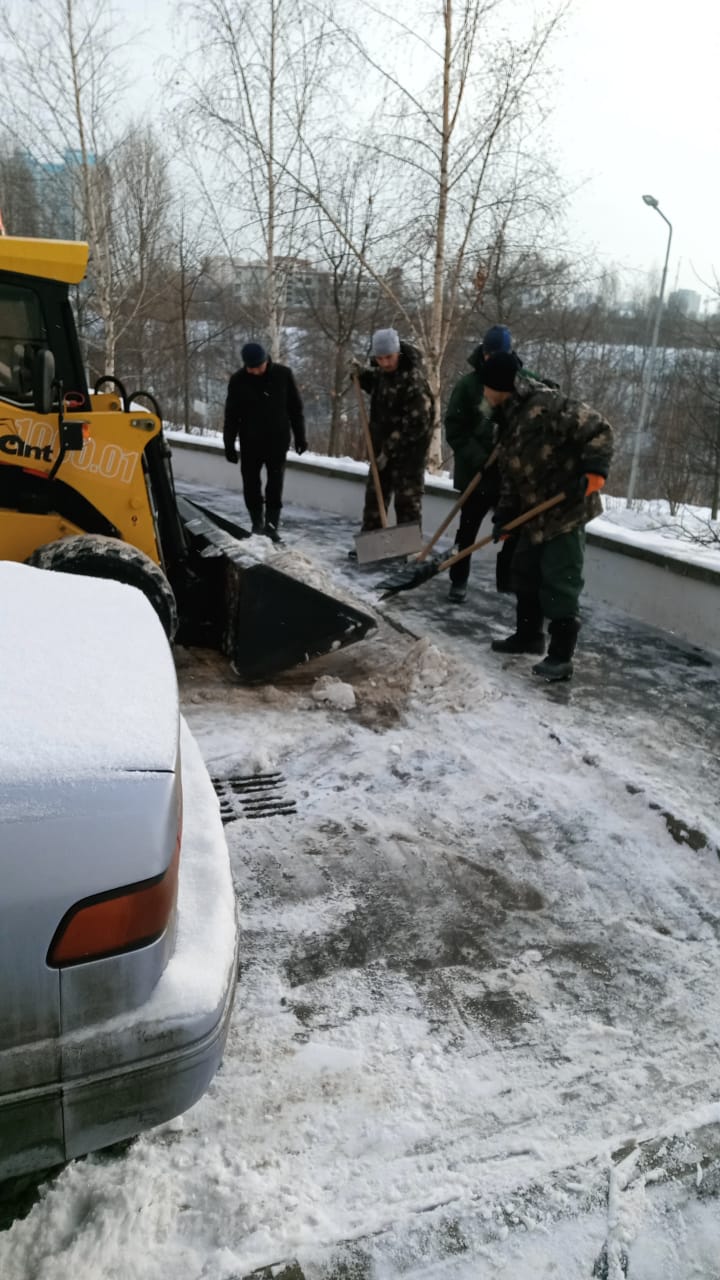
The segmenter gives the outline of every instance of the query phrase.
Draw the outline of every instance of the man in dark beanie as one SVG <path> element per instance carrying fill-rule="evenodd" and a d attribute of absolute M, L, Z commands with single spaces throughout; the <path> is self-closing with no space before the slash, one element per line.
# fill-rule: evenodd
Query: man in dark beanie
<path fill-rule="evenodd" d="M 515 633 L 490 645 L 494 651 L 507 654 L 543 654 L 545 650 L 544 619 L 549 618 L 550 641 L 547 656 L 533 667 L 534 673 L 550 681 L 569 679 L 573 673 L 572 659 L 579 629 L 579 599 L 582 589 L 586 523 L 603 511 L 598 492 L 603 488 L 612 457 L 613 439 L 611 425 L 596 411 L 583 403 L 566 398 L 559 389 L 553 389 L 519 376 L 513 353 L 499 353 L 484 362 L 485 395 L 499 429 L 500 496 L 493 519 L 495 541 L 501 541 L 506 523 L 536 505 L 563 492 L 564 500 L 520 528 L 512 560 L 512 586 L 517 599 Z"/>
<path fill-rule="evenodd" d="M 292 432 L 297 453 L 302 454 L 307 448 L 302 401 L 292 371 L 286 366 L 273 362 L 260 342 L 245 343 L 241 352 L 243 367 L 232 375 L 228 385 L 224 421 L 224 446 L 227 460 L 232 463 L 239 461 L 236 446 L 239 439 L 239 455 L 244 497 L 254 534 L 264 534 L 276 542 L 280 540 L 278 530 L 281 509 L 285 462 Z M 261 472 L 266 467 L 266 486 L 263 500 Z"/>
<path fill-rule="evenodd" d="M 445 430 L 447 442 L 454 454 L 454 487 L 462 493 L 479 471 L 483 472 L 482 480 L 462 506 L 455 546 L 459 552 L 475 543 L 483 519 L 495 505 L 499 494 L 499 473 L 497 464 L 486 465 L 494 448 L 494 427 L 489 409 L 484 397 L 483 369 L 485 360 L 494 354 L 513 352 L 512 334 L 506 326 L 494 325 L 486 331 L 480 344 L 475 347 L 468 358 L 472 371 L 462 376 L 453 388 L 445 415 Z M 466 599 L 471 557 L 467 556 L 449 569 L 450 585 L 448 600 L 458 605 Z"/>
<path fill-rule="evenodd" d="M 420 525 L 425 464 L 434 426 L 434 405 L 428 382 L 423 371 L 420 352 L 414 345 L 400 339 L 394 327 L 376 330 L 372 336 L 370 366 L 366 368 L 353 361 L 353 369 L 363 390 L 370 395 L 370 431 L 379 471 L 383 497 L 386 507 L 394 497 L 397 524 Z M 374 484 L 369 474 L 366 490 L 361 532 L 382 528 Z M 350 558 L 356 558 L 356 552 L 350 551 Z"/>

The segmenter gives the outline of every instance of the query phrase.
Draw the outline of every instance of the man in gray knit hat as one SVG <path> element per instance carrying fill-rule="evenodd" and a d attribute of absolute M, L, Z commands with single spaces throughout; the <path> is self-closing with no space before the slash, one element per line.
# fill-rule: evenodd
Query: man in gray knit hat
<path fill-rule="evenodd" d="M 433 399 L 423 370 L 419 349 L 402 340 L 394 328 L 377 329 L 372 336 L 370 367 L 354 366 L 360 385 L 370 397 L 370 432 L 379 470 L 382 492 L 386 507 L 393 498 L 397 524 L 420 524 L 425 464 L 434 426 Z M 381 528 L 381 520 L 373 480 L 368 475 L 362 524 L 362 533 Z"/>

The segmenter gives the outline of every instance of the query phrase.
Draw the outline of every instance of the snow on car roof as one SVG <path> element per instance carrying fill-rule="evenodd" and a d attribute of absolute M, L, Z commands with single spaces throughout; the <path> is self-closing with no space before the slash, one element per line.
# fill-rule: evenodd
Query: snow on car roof
<path fill-rule="evenodd" d="M 43 570 L 9 562 L 0 562 L 0 592 L 5 606 L 0 613 L 0 709 L 0 751 L 3 781 L 19 783 L 36 778 L 74 777 L 120 770 L 172 770 L 175 765 L 179 713 L 176 679 L 170 646 L 152 607 L 139 590 L 120 583 Z"/>

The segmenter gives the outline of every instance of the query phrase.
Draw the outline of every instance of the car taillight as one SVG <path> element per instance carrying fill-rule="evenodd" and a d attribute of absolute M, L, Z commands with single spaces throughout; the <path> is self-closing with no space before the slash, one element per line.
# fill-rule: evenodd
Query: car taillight
<path fill-rule="evenodd" d="M 161 875 L 81 900 L 67 912 L 57 929 L 48 952 L 47 961 L 49 966 L 59 968 L 122 953 L 154 942 L 162 935 L 171 917 L 177 894 L 182 825 L 180 821 L 174 854 L 166 871 Z"/>

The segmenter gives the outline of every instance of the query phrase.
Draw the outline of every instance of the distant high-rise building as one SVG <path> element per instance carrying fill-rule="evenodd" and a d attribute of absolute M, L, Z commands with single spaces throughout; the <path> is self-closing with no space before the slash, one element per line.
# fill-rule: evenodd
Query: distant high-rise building
<path fill-rule="evenodd" d="M 82 177 L 81 173 L 82 157 L 80 151 L 66 150 L 62 159 L 56 162 L 37 160 L 31 153 L 25 153 L 23 158 L 31 175 L 39 205 L 43 211 L 46 222 L 44 233 L 54 238 L 71 240 L 80 238 L 84 233 L 82 214 Z M 95 156 L 89 156 L 89 164 L 95 164 Z"/>
<path fill-rule="evenodd" d="M 696 318 L 700 312 L 701 302 L 701 297 L 697 292 L 686 289 L 679 289 L 670 293 L 668 300 L 668 310 L 675 311 L 688 318 Z"/>

